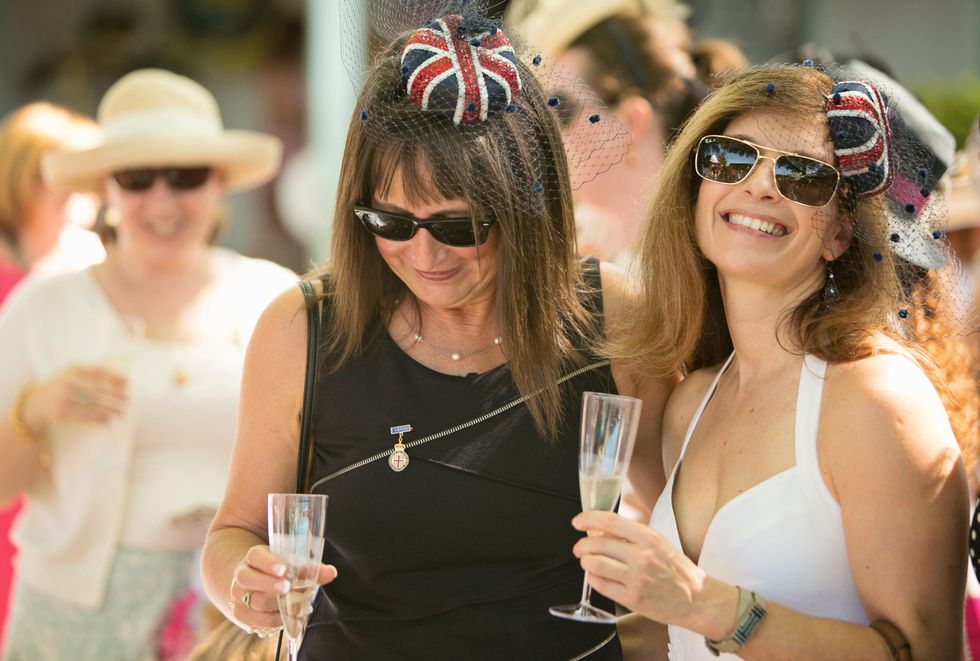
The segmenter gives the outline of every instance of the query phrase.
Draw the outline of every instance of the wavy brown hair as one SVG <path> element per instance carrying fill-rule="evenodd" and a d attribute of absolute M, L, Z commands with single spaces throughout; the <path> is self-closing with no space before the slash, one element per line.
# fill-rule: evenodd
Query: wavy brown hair
<path fill-rule="evenodd" d="M 412 202 L 440 199 L 465 199 L 474 218 L 493 216 L 498 234 L 496 285 L 497 322 L 502 331 L 514 384 L 522 395 L 538 394 L 527 402 L 537 428 L 547 438 L 552 438 L 562 417 L 562 397 L 556 381 L 566 367 L 582 362 L 578 338 L 594 333 L 580 295 L 585 289 L 575 251 L 575 231 L 565 155 L 556 118 L 548 109 L 547 100 L 531 71 L 519 63 L 522 86 L 519 113 L 497 113 L 477 127 L 452 128 L 445 117 L 419 110 L 405 94 L 400 69 L 400 56 L 406 37 L 400 38 L 381 53 L 366 80 L 350 124 L 340 176 L 333 225 L 332 249 L 329 264 L 310 277 L 326 276 L 331 313 L 324 346 L 331 358 L 330 370 L 334 372 L 380 342 L 398 301 L 412 295 L 403 282 L 392 273 L 378 252 L 373 238 L 353 215 L 353 204 L 368 203 L 375 192 L 383 193 L 398 170 Z M 554 183 L 532 193 L 532 183 L 544 179 Z M 364 119 L 373 123 L 371 132 L 361 128 Z M 548 169 L 548 177 L 541 177 L 542 168 Z"/>
<path fill-rule="evenodd" d="M 720 133 L 738 116 L 757 111 L 784 114 L 788 120 L 825 114 L 825 97 L 834 85 L 829 77 L 815 68 L 786 65 L 753 69 L 734 77 L 708 97 L 687 122 L 666 157 L 640 244 L 640 297 L 646 320 L 620 328 L 611 352 L 634 362 L 637 368 L 652 374 L 669 374 L 679 366 L 688 371 L 720 362 L 732 347 L 721 305 L 717 272 L 696 247 L 694 213 L 700 182 L 692 163 L 693 154 L 702 136 Z M 822 290 L 816 291 L 784 315 L 781 325 L 792 351 L 813 354 L 831 363 L 855 360 L 876 353 L 875 336 L 885 332 L 918 355 L 893 329 L 890 315 L 902 293 L 891 251 L 886 248 L 884 201 L 880 197 L 855 199 L 843 183 L 838 196 L 838 221 L 848 228 L 861 227 L 861 232 L 852 232 L 849 246 L 833 265 L 840 296 L 830 310 L 823 310 Z"/>

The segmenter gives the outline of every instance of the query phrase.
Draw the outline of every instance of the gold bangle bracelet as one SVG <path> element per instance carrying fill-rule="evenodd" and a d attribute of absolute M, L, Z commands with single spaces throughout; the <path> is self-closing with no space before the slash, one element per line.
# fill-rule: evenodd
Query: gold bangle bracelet
<path fill-rule="evenodd" d="M 31 433 L 24 420 L 24 410 L 28 398 L 36 388 L 35 384 L 29 383 L 20 390 L 8 415 L 16 437 L 25 444 L 36 447 L 39 452 L 39 460 L 42 466 L 46 468 L 50 466 L 51 462 L 50 454 L 42 445 L 41 441 Z"/>

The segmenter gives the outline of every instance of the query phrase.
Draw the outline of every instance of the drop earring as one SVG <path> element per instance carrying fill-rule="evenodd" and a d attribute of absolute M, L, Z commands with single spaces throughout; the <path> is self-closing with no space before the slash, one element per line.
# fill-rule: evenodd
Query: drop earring
<path fill-rule="evenodd" d="M 822 297 L 823 299 L 821 309 L 824 313 L 832 306 L 839 296 L 839 291 L 837 287 L 833 270 L 833 261 L 827 261 L 827 278 Z"/>

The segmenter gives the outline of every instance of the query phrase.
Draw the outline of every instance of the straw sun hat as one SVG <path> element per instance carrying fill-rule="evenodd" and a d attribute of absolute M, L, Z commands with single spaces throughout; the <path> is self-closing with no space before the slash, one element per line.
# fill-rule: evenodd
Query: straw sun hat
<path fill-rule="evenodd" d="M 274 177 L 280 165 L 282 145 L 277 137 L 257 132 L 224 130 L 218 106 L 213 96 L 201 85 L 185 77 L 161 69 L 141 69 L 125 75 L 108 90 L 98 106 L 98 121 L 103 137 L 102 145 L 91 149 L 65 153 L 50 153 L 43 159 L 42 168 L 44 180 L 54 187 L 72 190 L 102 192 L 104 176 L 122 169 L 168 166 L 215 166 L 222 170 L 226 187 L 230 190 L 241 190 L 261 185 Z"/>

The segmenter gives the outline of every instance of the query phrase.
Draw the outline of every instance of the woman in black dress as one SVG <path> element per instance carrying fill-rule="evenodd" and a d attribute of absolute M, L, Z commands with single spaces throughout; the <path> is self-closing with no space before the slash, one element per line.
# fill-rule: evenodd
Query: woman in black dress
<path fill-rule="evenodd" d="M 327 539 L 318 595 L 301 650 L 302 658 L 371 659 L 619 659 L 620 649 L 613 630 L 553 618 L 547 607 L 577 601 L 584 576 L 569 550 L 577 535 L 567 522 L 580 508 L 577 468 L 579 407 L 583 390 L 622 392 L 645 400 L 633 485 L 649 501 L 641 475 L 658 476 L 660 412 L 673 378 L 642 378 L 598 355 L 607 330 L 612 333 L 629 308 L 628 294 L 616 272 L 576 255 L 570 188 L 622 155 L 625 135 L 578 86 L 553 77 L 546 88 L 539 79 L 546 65 L 536 56 L 523 63 L 502 29 L 462 7 L 394 40 L 379 56 L 367 77 L 349 131 L 338 192 L 330 263 L 312 277 L 322 295 L 321 363 L 316 385 L 310 488 L 330 496 Z M 228 490 L 211 531 L 204 557 L 205 580 L 212 600 L 245 629 L 277 627 L 276 591 L 286 588 L 266 545 L 266 493 L 294 491 L 307 331 L 302 294 L 296 289 L 267 308 L 248 351 L 238 436 Z M 475 424 L 413 447 L 392 447 L 396 441 L 410 443 L 478 419 Z"/>

